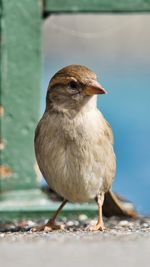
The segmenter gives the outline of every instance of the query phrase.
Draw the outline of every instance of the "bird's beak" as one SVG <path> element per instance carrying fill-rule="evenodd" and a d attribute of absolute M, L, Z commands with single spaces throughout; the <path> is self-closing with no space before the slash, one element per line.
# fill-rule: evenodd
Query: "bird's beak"
<path fill-rule="evenodd" d="M 89 96 L 91 95 L 98 94 L 107 94 L 107 92 L 102 86 L 102 85 L 95 80 L 93 80 L 89 82 L 88 83 L 85 88 L 84 91 L 85 94 Z"/>

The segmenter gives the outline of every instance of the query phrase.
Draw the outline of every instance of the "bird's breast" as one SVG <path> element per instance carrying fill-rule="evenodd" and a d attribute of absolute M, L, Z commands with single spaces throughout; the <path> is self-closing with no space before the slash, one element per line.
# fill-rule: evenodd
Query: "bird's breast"
<path fill-rule="evenodd" d="M 88 114 L 81 114 L 73 119 L 66 117 L 54 115 L 52 116 L 45 116 L 38 126 L 39 128 L 38 135 L 35 141 L 35 150 L 38 163 L 43 175 L 51 188 L 63 197 L 72 202 L 84 202 L 95 197 L 103 185 L 104 173 L 104 159 L 103 155 L 105 150 L 101 144 L 103 136 L 97 112 Z"/>

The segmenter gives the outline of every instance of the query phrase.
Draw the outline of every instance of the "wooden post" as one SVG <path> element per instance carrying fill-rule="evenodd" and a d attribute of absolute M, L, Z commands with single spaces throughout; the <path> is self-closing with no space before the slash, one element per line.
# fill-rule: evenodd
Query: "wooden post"
<path fill-rule="evenodd" d="M 1 132 L 0 143 L 1 155 L 0 170 L 1 174 L 0 183 L 0 208 L 1 218 L 9 216 L 9 210 L 14 217 L 16 212 L 24 209 L 28 210 L 35 205 L 40 205 L 39 201 L 45 198 L 39 189 L 39 183 L 35 169 L 34 142 L 34 131 L 39 116 L 40 104 L 41 65 L 41 31 L 42 21 L 40 0 L 26 0 L 22 1 L 16 0 L 3 0 L 0 4 L 1 27 L 0 28 L 1 32 L 0 53 L 1 57 L 0 70 L 0 76 L 1 104 L 0 108 L 1 126 Z"/>
<path fill-rule="evenodd" d="M 142 12 L 146 11 L 146 12 L 150 11 L 150 0 L 70 0 L 56 0 L 46 0 L 44 1 L 45 5 L 44 7 L 45 13 L 51 12 L 49 13 L 56 12 L 84 12 L 82 13 L 89 12 L 112 12 L 117 12 L 121 13 L 126 12 Z"/>
<path fill-rule="evenodd" d="M 38 119 L 38 113 L 40 102 L 41 61 L 41 26 L 40 1 L 34 0 L 27 0 L 23 1 L 13 0 L 14 1 L 4 0 L 2 3 L 1 14 L 2 18 L 1 31 L 1 109 L 1 181 L 1 191 L 15 190 L 37 188 L 37 183 L 35 171 L 35 162 L 33 146 L 34 131 L 36 123 Z"/>

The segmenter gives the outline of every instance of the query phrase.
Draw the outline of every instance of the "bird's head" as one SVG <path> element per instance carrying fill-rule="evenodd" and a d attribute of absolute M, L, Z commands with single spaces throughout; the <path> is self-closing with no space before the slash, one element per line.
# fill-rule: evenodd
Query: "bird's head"
<path fill-rule="evenodd" d="M 75 109 L 84 105 L 95 95 L 101 94 L 105 94 L 106 92 L 105 90 L 96 79 L 96 74 L 86 67 L 85 66 L 77 65 L 70 65 L 60 70 L 54 75 L 50 81 L 48 88 L 46 102 L 47 108 L 52 105 L 59 106 L 59 108 L 71 109 Z"/>

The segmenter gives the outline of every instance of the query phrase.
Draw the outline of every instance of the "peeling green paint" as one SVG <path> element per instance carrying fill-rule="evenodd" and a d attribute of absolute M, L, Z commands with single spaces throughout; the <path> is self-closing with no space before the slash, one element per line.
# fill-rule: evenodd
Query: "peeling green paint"
<path fill-rule="evenodd" d="M 6 146 L 1 152 L 1 164 L 8 167 L 13 174 L 1 180 L 1 191 L 32 188 L 37 187 L 37 182 L 35 179 L 35 175 L 34 166 L 35 162 L 33 145 L 34 131 L 37 120 L 40 100 L 41 63 L 41 24 L 40 1 L 35 0 L 17 1 L 3 0 L 2 12 L 1 53 L 2 57 L 1 66 L 1 100 L 4 111 L 4 115 L 1 119 L 1 131 L 2 139 L 5 139 Z"/>

